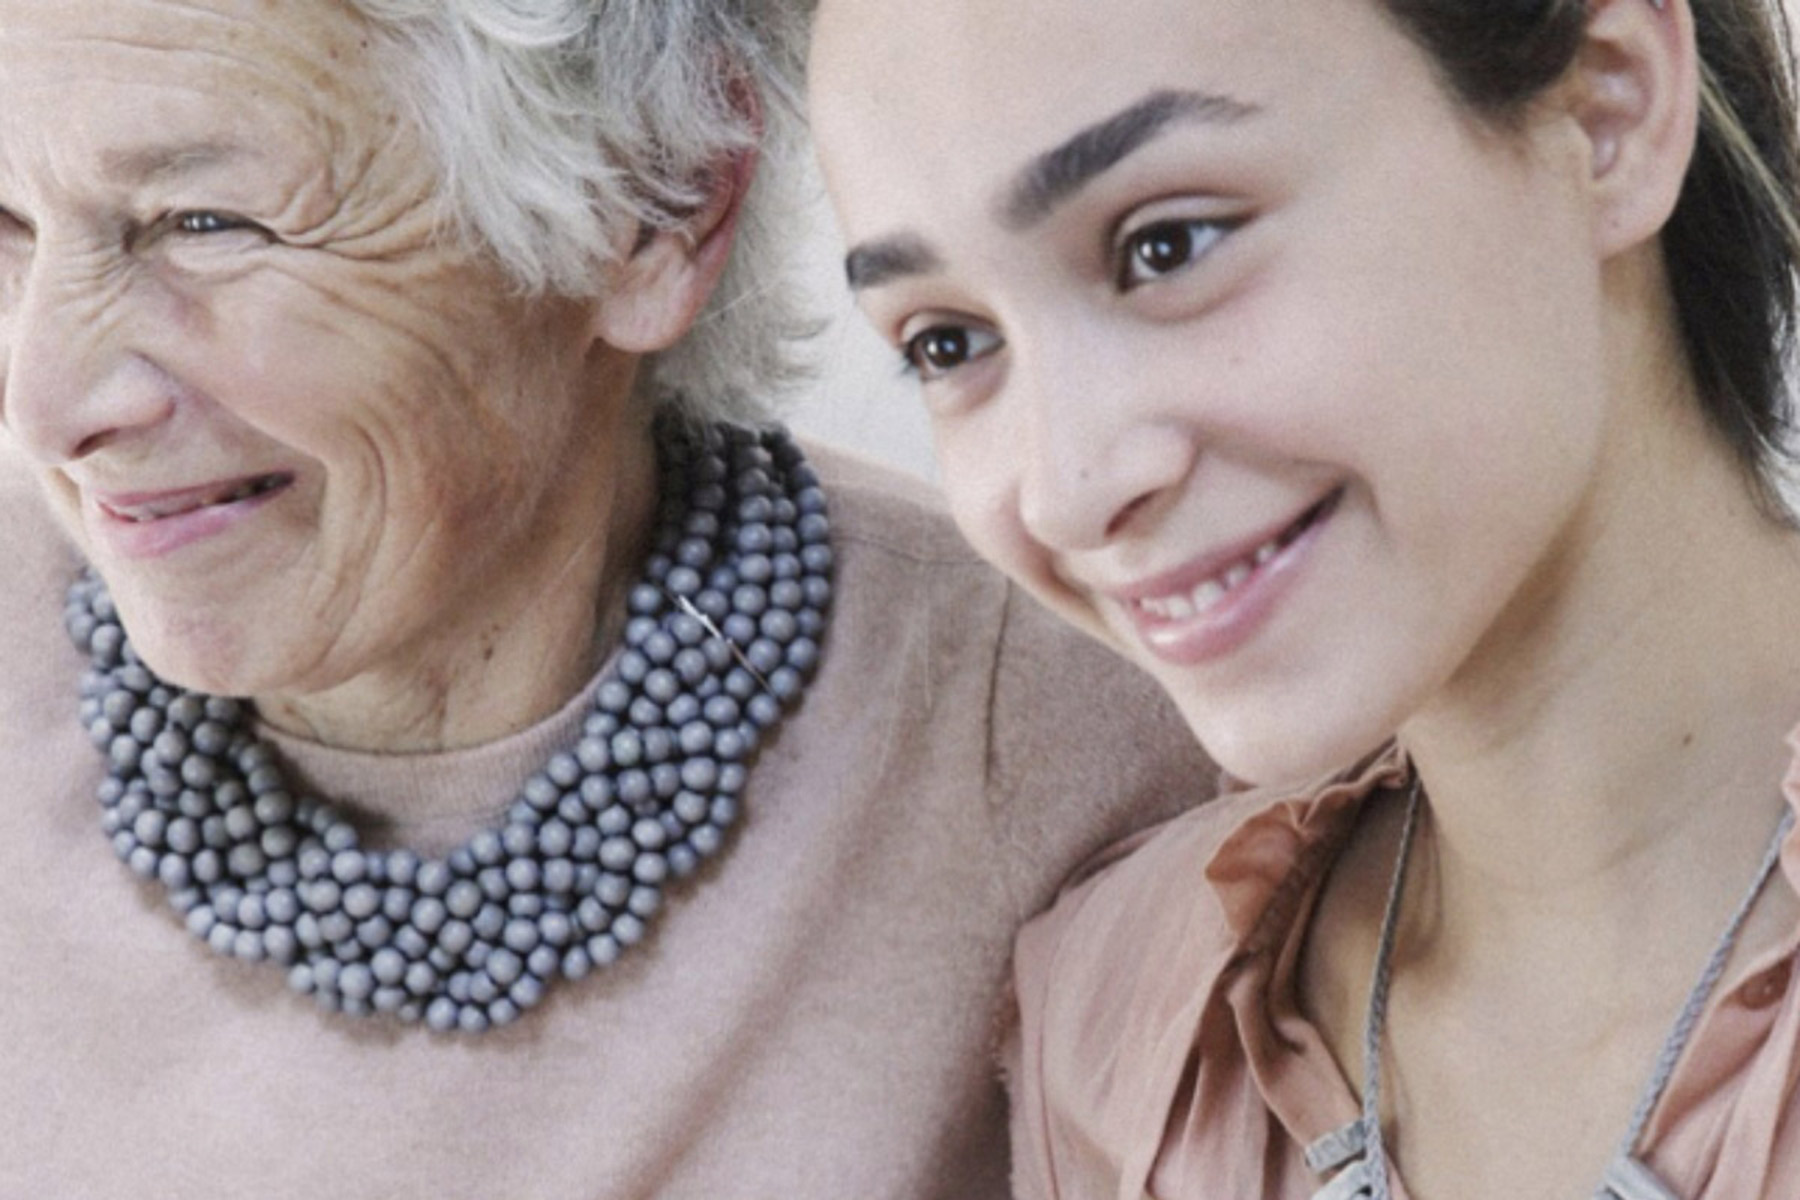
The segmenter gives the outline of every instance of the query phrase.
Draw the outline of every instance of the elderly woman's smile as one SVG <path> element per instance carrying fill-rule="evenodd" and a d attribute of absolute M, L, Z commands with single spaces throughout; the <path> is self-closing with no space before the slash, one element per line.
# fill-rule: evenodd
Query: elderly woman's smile
<path fill-rule="evenodd" d="M 959 539 L 928 488 L 785 431 L 774 418 L 813 325 L 785 285 L 805 6 L 768 0 L 0 0 L 0 780 L 0 959 L 11 971 L 0 1013 L 0 1196 L 829 1199 L 1004 1196 L 1007 1152 L 991 1051 L 1011 933 L 1098 846 L 1187 802 L 1213 772 L 1147 683 L 1030 608 Z"/>
<path fill-rule="evenodd" d="M 617 521 L 642 524 L 649 480 L 618 465 L 647 455 L 647 417 L 632 407 L 629 361 L 592 340 L 590 309 L 575 302 L 524 297 L 488 260 L 438 235 L 447 221 L 431 150 L 382 85 L 355 18 L 332 4 L 270 26 L 239 15 L 242 5 L 141 2 L 105 10 L 24 3 L 0 5 L 0 60 L 13 117 L 0 125 L 0 263 L 5 420 L 45 470 L 57 508 L 131 620 L 135 645 L 169 678 L 220 693 L 258 695 L 266 718 L 312 733 L 402 745 L 458 744 L 501 733 L 556 706 L 594 665 L 551 649 L 593 643 L 606 555 L 637 553 L 592 533 Z M 536 696 L 504 716 L 460 691 Z"/>

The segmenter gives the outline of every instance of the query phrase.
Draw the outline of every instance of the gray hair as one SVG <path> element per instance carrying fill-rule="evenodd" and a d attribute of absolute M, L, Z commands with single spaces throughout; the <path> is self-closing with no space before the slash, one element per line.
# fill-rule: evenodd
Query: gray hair
<path fill-rule="evenodd" d="M 440 157 L 456 233 L 489 250 L 525 293 L 591 297 L 603 290 L 607 269 L 629 252 L 635 231 L 676 229 L 704 200 L 709 175 L 730 154 L 761 144 L 763 159 L 740 219 L 736 247 L 717 292 L 688 336 L 647 363 L 641 387 L 655 402 L 697 418 L 768 419 L 771 399 L 802 374 L 793 355 L 793 340 L 809 332 L 786 276 L 784 248 L 799 208 L 788 184 L 799 124 L 797 90 L 808 0 L 350 0 L 396 59 L 396 84 Z M 746 90 L 758 100 L 755 113 L 742 103 Z"/>

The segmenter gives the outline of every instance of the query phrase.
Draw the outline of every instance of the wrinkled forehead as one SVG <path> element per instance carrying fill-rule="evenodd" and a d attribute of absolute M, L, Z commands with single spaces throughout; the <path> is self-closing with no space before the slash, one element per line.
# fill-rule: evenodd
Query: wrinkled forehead
<path fill-rule="evenodd" d="M 15 117 L 34 111 L 54 115 L 60 102 L 78 100 L 78 88 L 104 87 L 110 96 L 129 92 L 154 105 L 156 93 L 188 94 L 216 106 L 221 121 L 280 108 L 336 121 L 352 111 L 368 111 L 378 93 L 372 41 L 364 24 L 338 0 L 0 0 L 0 90 Z"/>

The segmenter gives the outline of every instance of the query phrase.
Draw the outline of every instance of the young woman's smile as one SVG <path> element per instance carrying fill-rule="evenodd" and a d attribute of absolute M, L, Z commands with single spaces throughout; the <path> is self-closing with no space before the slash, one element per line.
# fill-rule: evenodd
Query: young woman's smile
<path fill-rule="evenodd" d="M 920 379 L 953 508 L 970 539 L 1043 600 L 1156 673 L 1215 755 L 1252 779 L 1308 773 L 1348 761 L 1377 745 L 1429 694 L 1463 669 L 1497 619 L 1553 558 L 1578 541 L 1583 498 L 1601 483 L 1615 431 L 1602 397 L 1601 280 L 1590 252 L 1589 145 L 1571 122 L 1547 118 L 1502 141 L 1460 112 L 1425 62 L 1372 5 L 1230 0 L 1192 6 L 1130 0 L 1099 15 L 1080 5 L 1047 5 L 1026 40 L 990 6 L 937 6 L 903 16 L 868 5 L 826 6 L 814 46 L 815 127 L 849 247 L 848 274 L 864 310 Z M 1092 54 L 1097 21 L 1105 22 L 1106 55 Z"/>

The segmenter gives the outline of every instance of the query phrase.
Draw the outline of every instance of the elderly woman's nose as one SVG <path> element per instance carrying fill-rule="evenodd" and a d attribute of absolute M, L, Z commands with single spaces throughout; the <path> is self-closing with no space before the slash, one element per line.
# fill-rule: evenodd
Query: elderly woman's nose
<path fill-rule="evenodd" d="M 121 334 L 127 301 L 123 289 L 77 261 L 58 262 L 41 252 L 6 295 L 4 310 L 0 310 L 0 421 L 31 455 L 50 465 L 59 465 L 87 456 L 130 429 L 153 423 L 168 413 L 168 389 L 160 371 L 125 350 Z"/>
<path fill-rule="evenodd" d="M 1191 471 L 1196 450 L 1180 423 L 1171 421 L 1133 379 L 1129 366 L 1082 339 L 1063 339 L 1040 355 L 1036 363 L 1015 372 L 1023 426 L 1014 453 L 1021 454 L 1020 521 L 1037 541 L 1054 549 L 1072 551 L 1095 549 L 1123 534 Z"/>

